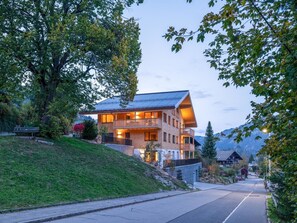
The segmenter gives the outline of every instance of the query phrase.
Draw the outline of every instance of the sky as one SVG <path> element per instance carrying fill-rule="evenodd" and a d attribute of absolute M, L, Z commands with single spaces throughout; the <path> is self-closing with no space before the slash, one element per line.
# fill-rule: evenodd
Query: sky
<path fill-rule="evenodd" d="M 223 81 L 218 81 L 218 72 L 210 67 L 206 57 L 204 57 L 203 52 L 207 47 L 207 38 L 204 44 L 193 41 L 186 43 L 181 51 L 177 53 L 171 52 L 171 43 L 166 41 L 163 36 L 170 25 L 178 29 L 186 27 L 194 31 L 198 26 L 204 15 L 211 10 L 219 10 L 219 7 L 212 9 L 208 8 L 208 0 L 195 0 L 190 4 L 183 0 L 144 0 L 144 4 L 136 5 L 126 10 L 125 17 L 134 17 L 139 23 L 141 30 L 140 38 L 142 53 L 142 62 L 139 67 L 138 72 L 138 93 L 160 92 L 165 91 L 189 90 L 194 108 L 195 113 L 198 126 L 195 130 L 196 135 L 204 135 L 208 121 L 211 121 L 212 126 L 215 133 L 244 124 L 247 116 L 251 111 L 250 101 L 255 100 L 255 97 L 251 94 L 249 87 L 240 88 L 230 87 L 227 88 L 223 87 Z"/>

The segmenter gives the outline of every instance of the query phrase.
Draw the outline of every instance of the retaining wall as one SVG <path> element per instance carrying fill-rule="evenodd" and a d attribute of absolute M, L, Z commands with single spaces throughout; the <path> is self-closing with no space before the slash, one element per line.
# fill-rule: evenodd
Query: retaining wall
<path fill-rule="evenodd" d="M 194 183 L 199 181 L 199 173 L 202 167 L 202 164 L 200 163 L 195 163 L 195 164 L 176 166 L 174 168 L 166 167 L 164 170 L 171 175 L 175 177 L 177 177 L 178 170 L 179 171 L 181 171 L 182 180 L 186 181 L 189 184 L 193 185 Z"/>

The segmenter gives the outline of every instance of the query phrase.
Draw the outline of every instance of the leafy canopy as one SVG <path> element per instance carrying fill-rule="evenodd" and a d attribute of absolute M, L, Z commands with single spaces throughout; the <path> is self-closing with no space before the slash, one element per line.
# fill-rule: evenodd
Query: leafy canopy
<path fill-rule="evenodd" d="M 26 94 L 33 102 L 41 120 L 45 122 L 49 115 L 64 114 L 69 113 L 73 115 L 83 106 L 88 106 L 98 99 L 116 94 L 121 95 L 123 105 L 134 97 L 137 89 L 137 80 L 136 73 L 141 57 L 140 45 L 138 41 L 139 35 L 139 27 L 133 18 L 123 19 L 122 15 L 124 9 L 134 3 L 140 3 L 140 0 L 121 0 L 116 1 L 102 0 L 23 0 L 19 1 L 1 0 L 0 6 L 0 89 L 4 89 L 9 94 L 15 97 Z"/>
<path fill-rule="evenodd" d="M 242 136 L 249 136 L 252 130 L 256 128 L 262 129 L 267 128 L 272 135 L 266 142 L 266 146 L 262 149 L 262 153 L 270 155 L 272 160 L 282 172 L 283 186 L 282 196 L 287 200 L 288 208 L 285 215 L 289 219 L 297 219 L 297 149 L 297 58 L 297 9 L 295 0 L 266 0 L 262 1 L 246 0 L 239 1 L 235 0 L 227 0 L 222 3 L 222 6 L 218 13 L 212 12 L 206 14 L 197 30 L 189 31 L 185 28 L 177 30 L 173 27 L 169 28 L 165 37 L 168 41 L 173 40 L 172 50 L 178 52 L 186 40 L 191 40 L 195 38 L 197 42 L 202 42 L 211 35 L 209 46 L 204 53 L 212 67 L 219 71 L 219 79 L 224 80 L 224 86 L 233 85 L 237 87 L 250 86 L 254 95 L 263 98 L 263 103 L 250 102 L 253 108 L 252 115 L 247 116 L 247 121 L 251 124 L 242 131 L 238 130 L 237 140 L 240 140 Z M 210 7 L 218 4 L 218 0 L 212 0 L 208 2 Z"/>

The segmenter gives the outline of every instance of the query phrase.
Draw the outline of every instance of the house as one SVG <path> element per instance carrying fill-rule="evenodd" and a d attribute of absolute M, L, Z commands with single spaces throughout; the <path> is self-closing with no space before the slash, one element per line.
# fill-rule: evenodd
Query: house
<path fill-rule="evenodd" d="M 93 111 L 84 112 L 84 114 L 94 114 L 98 115 L 98 127 L 102 126 L 106 126 L 108 130 L 107 136 L 102 138 L 105 143 L 112 143 L 125 144 L 134 146 L 134 152 L 143 156 L 145 151 L 145 147 L 148 142 L 152 141 L 159 146 L 157 150 L 153 155 L 151 161 L 155 161 L 162 165 L 164 160 L 173 159 L 183 159 L 194 158 L 195 145 L 194 144 L 194 131 L 191 127 L 197 127 L 197 124 L 191 100 L 190 93 L 188 90 L 179 91 L 163 92 L 140 94 L 135 95 L 134 100 L 130 102 L 125 108 L 121 106 L 119 97 L 110 98 L 98 103 Z"/>
<path fill-rule="evenodd" d="M 230 150 L 228 151 L 217 151 L 217 153 L 216 157 L 217 163 L 224 165 L 231 165 L 239 162 L 239 160 L 243 160 L 241 156 L 235 151 L 234 150 Z"/>

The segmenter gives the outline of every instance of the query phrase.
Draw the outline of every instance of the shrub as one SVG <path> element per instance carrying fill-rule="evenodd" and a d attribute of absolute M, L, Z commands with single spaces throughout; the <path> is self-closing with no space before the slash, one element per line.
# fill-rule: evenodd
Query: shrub
<path fill-rule="evenodd" d="M 40 126 L 41 130 L 40 132 L 43 137 L 55 139 L 60 137 L 62 133 L 62 129 L 60 119 L 58 117 L 54 116 L 48 116 L 47 119 L 47 124 L 43 124 Z"/>
<path fill-rule="evenodd" d="M 232 177 L 236 175 L 236 171 L 235 170 L 231 168 L 228 168 L 224 171 L 227 177 Z"/>
<path fill-rule="evenodd" d="M 182 171 L 181 170 L 177 170 L 177 179 L 179 180 L 183 180 L 182 173 Z"/>
<path fill-rule="evenodd" d="M 9 131 L 7 132 L 13 131 L 14 127 L 19 124 L 20 115 L 19 114 L 18 110 L 14 105 L 1 102 L 0 103 L 0 132 L 3 131 Z"/>
<path fill-rule="evenodd" d="M 34 108 L 31 103 L 27 103 L 22 105 L 20 110 L 21 120 L 21 125 L 24 126 L 39 126 L 40 123 L 38 117 L 36 110 Z"/>
<path fill-rule="evenodd" d="M 60 117 L 61 129 L 64 135 L 65 133 L 65 135 L 69 134 L 69 132 L 71 128 L 71 124 L 70 120 L 63 116 Z"/>
<path fill-rule="evenodd" d="M 73 131 L 80 137 L 85 127 L 83 123 L 78 123 L 80 124 L 75 124 L 73 127 Z"/>
<path fill-rule="evenodd" d="M 82 132 L 82 138 L 85 139 L 92 140 L 96 138 L 98 134 L 98 130 L 96 124 L 94 120 L 85 120 L 84 123 L 84 128 Z"/>
<path fill-rule="evenodd" d="M 211 165 L 209 165 L 208 169 L 210 174 L 216 176 L 218 176 L 220 172 L 220 169 L 218 164 L 214 163 Z"/>

